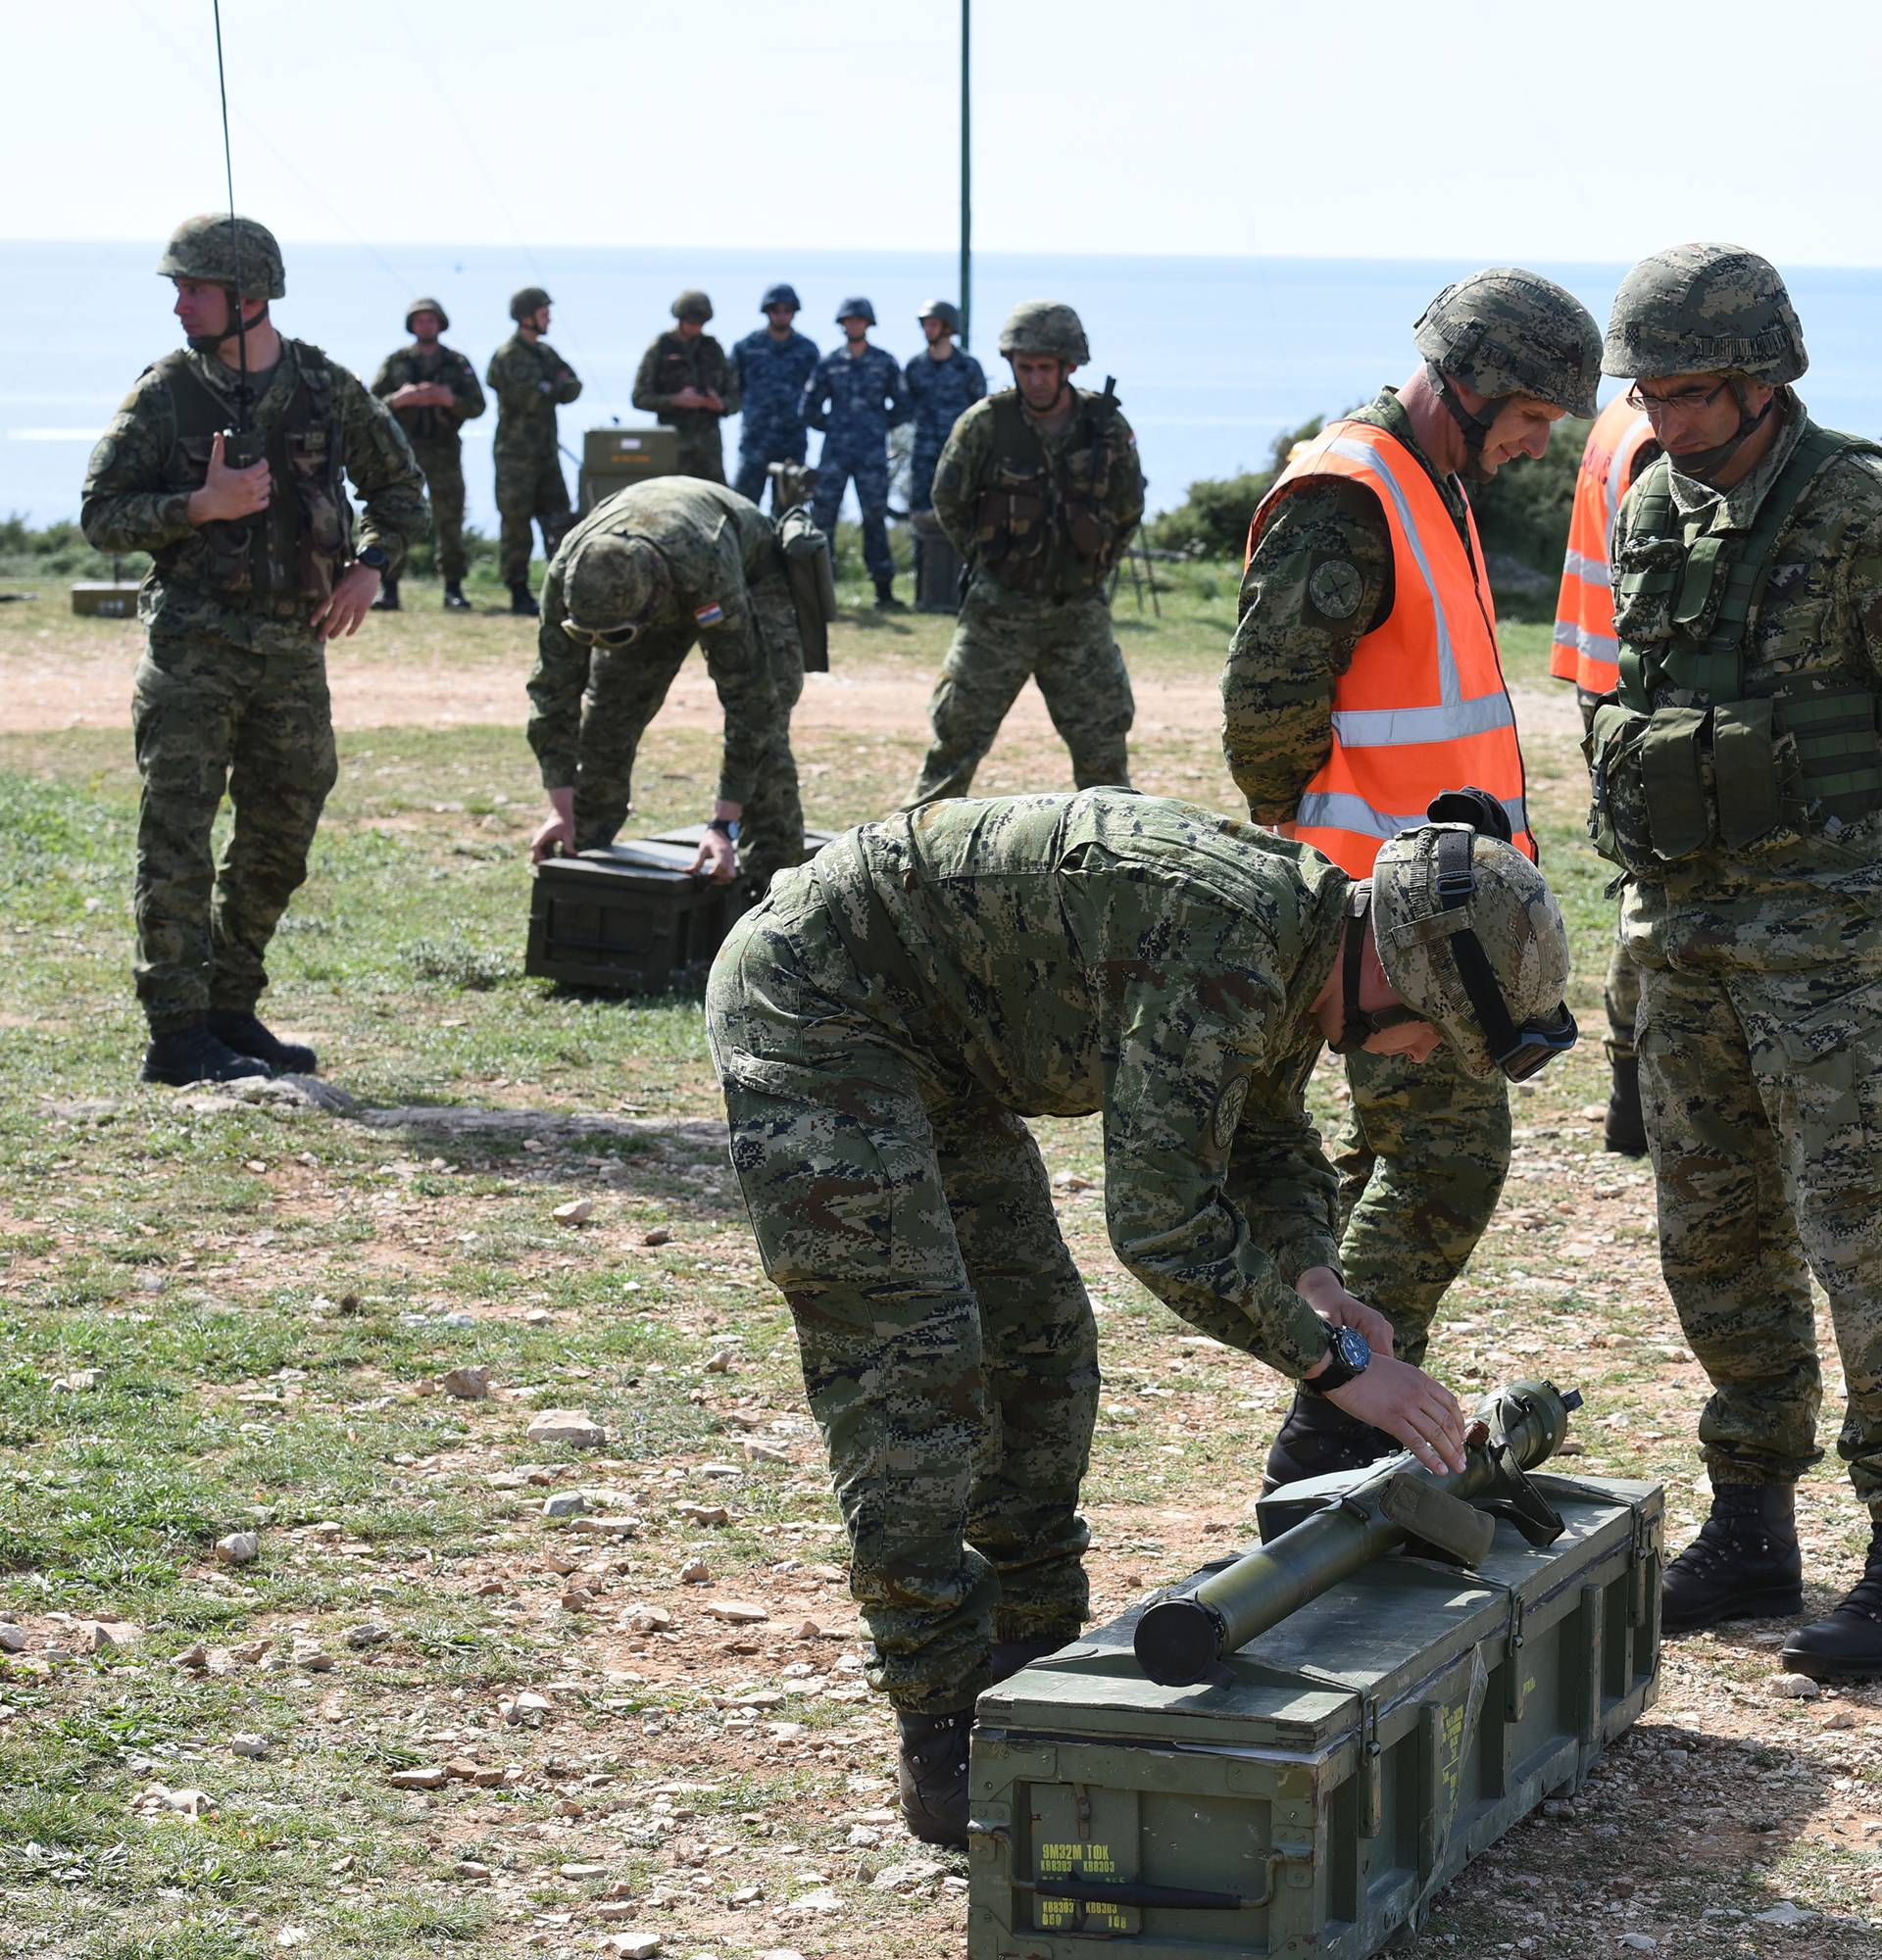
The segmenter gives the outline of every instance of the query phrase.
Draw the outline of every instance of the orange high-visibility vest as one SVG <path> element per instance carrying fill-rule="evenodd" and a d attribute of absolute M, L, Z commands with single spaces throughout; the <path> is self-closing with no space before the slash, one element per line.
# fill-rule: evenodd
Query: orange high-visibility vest
<path fill-rule="evenodd" d="M 1473 784 L 1497 796 L 1509 812 L 1516 843 L 1532 859 L 1537 853 L 1527 825 L 1522 756 L 1497 648 L 1494 607 L 1471 515 L 1468 550 L 1429 472 L 1396 436 L 1368 422 L 1342 419 L 1326 427 L 1279 476 L 1251 520 L 1249 557 L 1277 499 L 1304 476 L 1342 476 L 1363 484 L 1377 499 L 1392 540 L 1396 593 L 1390 617 L 1362 637 L 1333 693 L 1331 753 L 1302 794 L 1296 819 L 1279 830 L 1310 843 L 1356 878 L 1367 877 L 1381 845 L 1402 830 L 1423 824 L 1430 800 L 1444 791 Z"/>
<path fill-rule="evenodd" d="M 1551 658 L 1551 674 L 1574 682 L 1580 690 L 1597 695 L 1611 692 L 1618 684 L 1617 648 L 1612 606 L 1609 546 L 1619 506 L 1632 480 L 1641 447 L 1651 436 L 1650 420 L 1621 397 L 1605 408 L 1590 429 L 1578 470 Z"/>

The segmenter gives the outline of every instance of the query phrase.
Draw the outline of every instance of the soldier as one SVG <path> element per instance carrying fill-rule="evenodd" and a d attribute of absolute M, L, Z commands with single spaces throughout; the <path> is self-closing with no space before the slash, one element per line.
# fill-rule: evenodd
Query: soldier
<path fill-rule="evenodd" d="M 1876 922 L 1882 866 L 1882 449 L 1814 424 L 1793 387 L 1808 359 L 1784 283 L 1766 260 L 1734 245 L 1685 244 L 1649 256 L 1622 280 L 1603 352 L 1606 371 L 1626 377 L 1663 451 L 1640 475 L 1620 512 L 1612 545 L 1619 687 L 1596 709 L 1589 740 L 1597 846 L 1626 872 L 1621 929 L 1642 989 L 1637 1033 L 1643 1109 L 1657 1180 L 1662 1270 L 1687 1339 L 1713 1387 L 1698 1430 L 1713 1492 L 1709 1519 L 1665 1573 L 1662 1626 L 1669 1633 L 1802 1609 L 1794 1484 L 1814 1462 L 1821 1393 L 1809 1276 L 1824 1288 L 1848 1387 L 1838 1447 L 1872 1528 L 1863 1579 L 1825 1620 L 1792 1631 L 1780 1653 L 1784 1668 L 1828 1680 L 1882 1677 L 1882 953 Z"/>
<path fill-rule="evenodd" d="M 538 616 L 538 607 L 528 588 L 532 523 L 540 521 L 546 558 L 553 558 L 573 516 L 559 457 L 556 406 L 574 402 L 582 392 L 579 378 L 542 337 L 550 324 L 552 300 L 542 287 L 527 287 L 513 295 L 510 312 L 518 330 L 491 357 L 485 378 L 497 401 L 498 418 L 495 439 L 495 494 L 500 516 L 500 574 L 510 591 L 513 614 Z"/>
<path fill-rule="evenodd" d="M 1109 1238 L 1124 1265 L 1182 1317 L 1393 1435 L 1434 1470 L 1461 1462 L 1461 1417 L 1445 1388 L 1394 1357 L 1389 1324 L 1342 1283 L 1334 1228 L 1334 1179 L 1301 1097 L 1322 1041 L 1417 1057 L 1443 1043 L 1472 1073 L 1534 1069 L 1571 1043 L 1563 923 L 1541 874 L 1509 846 L 1457 823 L 1429 825 L 1387 846 L 1370 882 L 1356 884 L 1311 850 L 1187 805 L 1104 788 L 1079 794 L 939 803 L 849 833 L 780 879 L 724 942 L 709 983 L 706 1018 L 730 1122 L 731 1152 L 768 1274 L 786 1297 L 851 1544 L 852 1585 L 873 1642 L 868 1679 L 893 1701 L 901 1733 L 901 1804 L 912 1831 L 932 1842 L 965 1843 L 966 1746 L 975 1693 L 1075 1636 L 1087 1614 L 1086 1529 L 1076 1509 L 1100 1384 L 1092 1314 L 1023 1114 L 1104 1115 Z"/>
<path fill-rule="evenodd" d="M 910 508 L 912 514 L 932 509 L 932 481 L 943 449 L 961 414 L 987 394 L 986 379 L 979 362 L 953 344 L 962 324 L 959 310 L 951 303 L 937 298 L 926 303 L 917 317 L 928 343 L 925 351 L 908 362 L 905 372 L 908 396 L 914 410 L 915 437 L 911 460 Z"/>
<path fill-rule="evenodd" d="M 969 579 L 942 675 L 929 702 L 933 738 L 910 803 L 965 794 L 1028 674 L 1035 679 L 1071 760 L 1078 787 L 1128 783 L 1126 738 L 1135 713 L 1128 676 L 1113 633 L 1107 583 L 1143 513 L 1145 488 L 1134 438 L 1108 384 L 1104 396 L 1070 386 L 1070 375 L 1090 359 L 1085 333 L 1074 310 L 1058 302 L 1028 301 L 1014 309 L 999 337 L 1015 384 L 972 405 L 955 423 L 933 476 L 933 513 L 968 565 Z"/>
<path fill-rule="evenodd" d="M 1528 271 L 1497 268 L 1445 287 L 1413 329 L 1420 366 L 1407 382 L 1322 431 L 1282 473 L 1254 515 L 1236 631 L 1222 679 L 1227 761 L 1256 820 L 1310 842 L 1356 877 L 1366 875 L 1381 845 L 1450 783 L 1478 783 L 1505 806 L 1518 849 L 1533 858 L 1515 722 L 1500 663 L 1493 602 L 1461 476 L 1482 482 L 1513 459 L 1543 454 L 1555 419 L 1595 410 L 1601 332 L 1583 307 L 1559 286 Z M 1392 1320 L 1399 1353 L 1421 1360 L 1436 1306 L 1488 1225 L 1507 1174 L 1511 1141 L 1508 1098 L 1501 1079 L 1473 1077 L 1447 1054 L 1420 1072 L 1388 1055 L 1347 1057 L 1353 1110 L 1340 1152 L 1344 1259 L 1351 1284 Z M 1389 1446 L 1325 1401 L 1297 1398 L 1267 1458 L 1274 1484 L 1363 1463 Z"/>
<path fill-rule="evenodd" d="M 462 535 L 465 499 L 460 431 L 463 423 L 484 414 L 484 395 L 469 358 L 440 344 L 439 336 L 450 324 L 440 301 L 427 297 L 414 300 L 404 321 L 415 342 L 387 356 L 371 385 L 372 394 L 387 401 L 411 444 L 424 477 L 432 514 L 432 533 L 446 610 L 470 610 L 461 585 L 468 568 Z M 388 576 L 373 610 L 399 611 L 399 580 Z"/>
<path fill-rule="evenodd" d="M 134 679 L 133 733 L 141 785 L 135 882 L 136 986 L 151 1030 L 141 1079 L 174 1085 L 317 1068 L 312 1049 L 278 1040 L 257 1017 L 269 943 L 292 894 L 305 879 L 309 850 L 336 770 L 323 643 L 357 631 L 379 588 L 425 527 L 421 479 L 404 435 L 387 410 L 317 347 L 278 334 L 269 308 L 285 294 L 283 261 L 272 232 L 248 218 L 199 216 L 173 233 L 156 270 L 173 281 L 186 345 L 146 368 L 91 454 L 80 522 L 94 550 L 153 557 L 138 602 L 147 643 Z M 220 866 L 212 858 L 212 830 L 226 787 L 235 818 Z M 365 504 L 356 537 L 341 476 L 342 467 Z"/>
<path fill-rule="evenodd" d="M 808 433 L 801 416 L 801 398 L 819 358 L 816 343 L 793 327 L 800 304 L 793 286 L 782 283 L 768 288 L 760 305 L 768 323 L 737 342 L 731 354 L 741 407 L 740 461 L 735 488 L 753 503 L 762 503 L 770 463 L 804 464 Z"/>
<path fill-rule="evenodd" d="M 658 335 L 644 354 L 636 375 L 632 398 L 634 407 L 676 429 L 678 474 L 722 484 L 724 480 L 719 419 L 739 410 L 738 376 L 718 339 L 703 332 L 714 312 L 709 296 L 692 288 L 676 296 L 669 309 L 677 325 Z"/>
<path fill-rule="evenodd" d="M 882 610 L 904 610 L 892 592 L 894 567 L 886 527 L 888 488 L 887 432 L 911 418 L 902 370 L 891 355 L 867 342 L 867 330 L 877 322 L 869 299 L 858 296 L 844 300 L 836 316 L 846 343 L 818 362 L 801 396 L 801 418 L 810 427 L 825 432 L 818 462 L 818 481 L 813 505 L 816 525 L 833 540 L 845 486 L 853 481 L 861 514 L 865 564 L 875 587 L 875 606 Z"/>
<path fill-rule="evenodd" d="M 532 840 L 532 858 L 604 847 L 614 840 L 628 812 L 637 745 L 691 649 L 699 644 L 726 717 L 718 797 L 694 868 L 724 882 L 741 872 L 761 890 L 771 874 L 803 858 L 803 822 L 788 722 L 803 686 L 805 658 L 774 523 L 738 493 L 692 478 L 664 477 L 631 486 L 609 498 L 577 522 L 549 569 L 535 668 L 527 684 L 532 706 L 528 729 L 552 810 Z"/>
<path fill-rule="evenodd" d="M 1613 691 L 1618 682 L 1609 545 L 1620 505 L 1638 472 L 1659 453 L 1648 418 L 1622 396 L 1604 410 L 1589 432 L 1577 473 L 1551 660 L 1551 674 L 1574 683 L 1585 731 L 1601 697 Z M 1628 1156 L 1645 1156 L 1647 1145 L 1640 1103 L 1634 1034 L 1640 988 L 1616 930 L 1604 989 L 1610 1030 L 1607 1045 L 1612 1078 L 1604 1135 L 1606 1150 Z"/>

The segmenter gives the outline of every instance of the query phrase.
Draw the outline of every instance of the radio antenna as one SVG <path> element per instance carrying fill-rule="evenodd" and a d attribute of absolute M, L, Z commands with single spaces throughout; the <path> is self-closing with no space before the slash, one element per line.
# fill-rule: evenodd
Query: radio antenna
<path fill-rule="evenodd" d="M 232 163 L 220 5 L 220 0 L 212 0 L 223 142 L 232 265 L 234 272 L 232 295 L 238 350 L 239 378 L 235 396 L 237 433 L 247 433 L 253 401 L 248 365 L 240 259 L 240 235 L 237 229 L 232 183 Z"/>

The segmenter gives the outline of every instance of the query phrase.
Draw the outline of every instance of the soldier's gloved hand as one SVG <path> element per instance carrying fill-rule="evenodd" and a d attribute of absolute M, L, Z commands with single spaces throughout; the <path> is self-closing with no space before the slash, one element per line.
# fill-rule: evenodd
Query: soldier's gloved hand
<path fill-rule="evenodd" d="M 271 467 L 266 459 L 247 468 L 232 468 L 224 462 L 224 438 L 221 432 L 214 435 L 204 486 L 190 493 L 185 509 L 191 525 L 242 519 L 266 510 L 272 489 Z"/>
<path fill-rule="evenodd" d="M 531 862 L 538 862 L 561 852 L 573 850 L 573 788 L 553 788 L 548 792 L 551 805 L 550 814 L 531 837 Z"/>
<path fill-rule="evenodd" d="M 1376 1353 L 1366 1368 L 1343 1387 L 1330 1391 L 1325 1398 L 1355 1418 L 1384 1431 L 1406 1446 L 1426 1468 L 1439 1472 L 1464 1469 L 1463 1415 L 1454 1396 L 1441 1384 L 1415 1366 Z"/>

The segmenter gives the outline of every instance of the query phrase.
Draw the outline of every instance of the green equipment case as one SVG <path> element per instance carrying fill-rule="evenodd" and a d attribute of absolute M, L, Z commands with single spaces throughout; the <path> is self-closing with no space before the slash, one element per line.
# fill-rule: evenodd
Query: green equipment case
<path fill-rule="evenodd" d="M 650 478 L 678 473 L 678 431 L 664 427 L 610 427 L 585 431 L 578 480 L 578 511 L 582 515 L 614 493 Z"/>
<path fill-rule="evenodd" d="M 139 582 L 120 580 L 84 580 L 74 582 L 71 589 L 73 612 L 77 615 L 116 618 L 135 618 Z"/>
<path fill-rule="evenodd" d="M 1437 1889 L 1551 1793 L 1577 1788 L 1603 1750 L 1657 1695 L 1663 1500 L 1659 1486 L 1535 1473 L 1530 1479 L 1566 1527 L 1546 1549 L 1533 1545 L 1503 1516 L 1474 1570 L 1408 1548 L 1363 1566 L 1223 1658 L 1204 1686 L 1160 1687 L 1147 1678 L 1133 1651 L 1140 1607 L 982 1694 L 971 1747 L 969 1960 L 1088 1960 L 1099 1951 L 1143 1960 L 1315 1955 L 1317 1960 L 1362 1960 L 1424 1912 Z M 1263 1500 L 1263 1538 L 1271 1538 L 1303 1516 L 1302 1486 Z"/>

